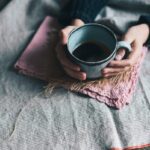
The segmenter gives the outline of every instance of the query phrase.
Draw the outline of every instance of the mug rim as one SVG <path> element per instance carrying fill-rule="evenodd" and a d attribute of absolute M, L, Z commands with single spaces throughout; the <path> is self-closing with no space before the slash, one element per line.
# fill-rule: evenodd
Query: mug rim
<path fill-rule="evenodd" d="M 113 56 L 117 48 L 117 39 L 115 33 L 108 27 L 102 24 L 94 23 L 88 23 L 86 24 L 76 28 L 71 31 L 68 37 L 67 47 L 69 54 L 70 56 L 71 54 L 71 57 L 77 61 L 79 61 L 81 63 L 91 65 L 95 65 L 98 64 L 96 65 L 103 63 L 104 63 L 109 60 L 111 60 L 111 59 Z M 115 47 L 111 54 L 106 58 L 102 60 L 94 62 L 90 62 L 82 60 L 75 56 L 70 52 L 68 42 L 69 44 L 69 40 L 73 33 L 82 28 L 85 28 L 87 26 L 97 26 L 105 28 L 108 32 L 109 30 L 109 32 L 114 38 L 116 42 Z"/>

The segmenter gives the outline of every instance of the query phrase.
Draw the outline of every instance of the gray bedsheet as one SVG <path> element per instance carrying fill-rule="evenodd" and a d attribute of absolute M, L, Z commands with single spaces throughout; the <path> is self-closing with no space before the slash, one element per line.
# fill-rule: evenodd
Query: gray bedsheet
<path fill-rule="evenodd" d="M 150 65 L 150 51 L 147 55 L 143 65 L 137 89 L 129 106 L 125 106 L 122 110 L 117 110 L 110 108 L 104 104 L 97 101 L 96 100 L 73 93 L 60 88 L 54 91 L 51 95 L 46 97 L 42 92 L 46 83 L 29 77 L 18 74 L 12 67 L 34 34 L 38 26 L 47 14 L 56 14 L 59 10 L 58 3 L 61 1 L 39 0 L 12 0 L 0 13 L 0 150 L 102 150 L 109 149 L 113 147 L 121 148 L 124 147 L 150 144 Z"/>

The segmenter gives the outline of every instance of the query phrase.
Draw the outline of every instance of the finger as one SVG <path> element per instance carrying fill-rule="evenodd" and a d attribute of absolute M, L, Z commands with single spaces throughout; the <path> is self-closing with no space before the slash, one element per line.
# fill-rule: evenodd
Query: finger
<path fill-rule="evenodd" d="M 103 75 L 103 77 L 108 78 L 113 77 L 118 75 L 120 73 L 111 73 Z"/>
<path fill-rule="evenodd" d="M 119 49 L 117 52 L 115 59 L 118 60 L 124 59 L 123 58 L 125 55 L 125 49 Z"/>
<path fill-rule="evenodd" d="M 130 55 L 126 58 L 131 59 L 133 59 L 135 63 L 136 58 L 137 59 L 138 58 L 143 45 L 142 46 L 141 41 L 137 41 L 135 36 L 133 32 L 133 29 L 129 29 L 125 35 L 124 35 L 122 39 L 125 41 L 129 42 L 131 44 L 132 50 L 130 53 Z"/>
<path fill-rule="evenodd" d="M 140 42 L 134 42 L 133 45 L 132 51 L 127 58 L 127 59 L 122 60 L 118 61 L 119 60 L 111 61 L 109 65 L 109 66 L 114 67 L 121 67 L 132 66 L 138 61 L 140 56 L 141 56 L 142 49 L 142 45 L 140 44 L 138 43 Z"/>
<path fill-rule="evenodd" d="M 80 71 L 80 67 L 73 63 L 64 55 L 63 55 L 61 59 L 60 57 L 60 61 L 62 65 L 72 70 L 76 71 Z"/>
<path fill-rule="evenodd" d="M 126 53 L 126 50 L 124 48 L 120 48 L 117 52 L 115 59 L 116 60 L 122 60 Z M 130 36 L 130 32 L 128 31 L 122 38 L 122 40 L 128 42 L 130 44 L 132 44 L 133 40 L 134 41 L 133 37 Z"/>
<path fill-rule="evenodd" d="M 65 72 L 70 76 L 73 78 L 80 80 L 86 80 L 86 73 L 82 72 L 72 71 L 74 70 L 69 69 L 66 67 L 64 67 Z"/>
<path fill-rule="evenodd" d="M 61 30 L 60 33 L 61 42 L 63 45 L 67 44 L 68 39 L 70 32 L 76 27 L 72 26 L 67 26 L 67 27 Z"/>
<path fill-rule="evenodd" d="M 63 48 L 61 47 L 63 46 L 58 46 L 60 47 L 57 47 L 56 51 L 58 60 L 59 60 L 62 65 L 72 70 L 76 71 L 80 71 L 80 67 L 77 65 L 71 62 L 67 57 L 65 53 Z"/>
<path fill-rule="evenodd" d="M 118 73 L 126 71 L 130 68 L 129 67 L 119 68 L 108 67 L 102 70 L 102 74 L 116 73 Z"/>
<path fill-rule="evenodd" d="M 142 52 L 142 49 L 143 45 L 141 44 L 139 43 L 141 42 L 135 41 L 132 46 L 132 51 L 128 57 L 128 59 L 130 59 L 134 61 L 135 63 L 137 61 L 140 56 Z"/>
<path fill-rule="evenodd" d="M 123 67 L 128 67 L 132 66 L 132 61 L 129 59 L 125 59 L 123 60 L 114 60 L 109 63 L 109 67 L 119 68 L 118 67 L 120 68 Z"/>

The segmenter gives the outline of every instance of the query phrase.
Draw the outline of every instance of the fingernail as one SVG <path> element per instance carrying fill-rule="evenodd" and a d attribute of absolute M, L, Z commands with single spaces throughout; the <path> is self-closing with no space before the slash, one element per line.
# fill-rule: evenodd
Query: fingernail
<path fill-rule="evenodd" d="M 114 58 L 117 60 L 121 60 L 122 58 L 122 56 L 120 55 L 118 55 Z"/>
<path fill-rule="evenodd" d="M 86 73 L 82 73 L 82 80 L 86 80 Z"/>

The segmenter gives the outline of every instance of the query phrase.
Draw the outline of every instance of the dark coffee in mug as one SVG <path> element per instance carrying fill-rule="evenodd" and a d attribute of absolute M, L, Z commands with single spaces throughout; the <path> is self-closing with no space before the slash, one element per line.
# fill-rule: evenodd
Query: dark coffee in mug
<path fill-rule="evenodd" d="M 81 44 L 73 51 L 73 55 L 79 59 L 83 61 L 90 62 L 95 62 L 103 60 L 107 58 L 111 53 L 111 52 L 106 45 L 105 45 L 101 43 L 98 44 L 93 42 L 86 42 Z"/>

